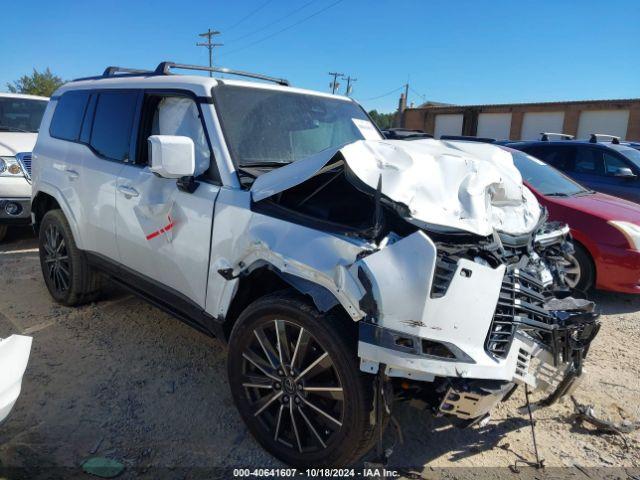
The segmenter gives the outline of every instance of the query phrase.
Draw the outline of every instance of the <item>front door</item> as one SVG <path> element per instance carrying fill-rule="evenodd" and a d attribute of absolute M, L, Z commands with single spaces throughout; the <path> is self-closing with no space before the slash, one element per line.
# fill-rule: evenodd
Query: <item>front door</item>
<path fill-rule="evenodd" d="M 206 176 L 211 158 L 211 151 L 205 136 L 199 108 L 194 99 L 187 95 L 170 95 L 145 92 L 139 130 L 136 163 L 125 165 L 118 176 L 116 188 L 116 233 L 120 262 L 124 267 L 144 276 L 158 287 L 180 295 L 204 309 L 209 263 L 210 244 L 215 200 L 220 187 Z M 147 140 L 150 135 L 184 135 L 193 139 L 196 150 L 196 177 L 199 182 L 198 188 L 192 193 L 179 189 L 176 180 L 162 178 L 149 171 Z"/>

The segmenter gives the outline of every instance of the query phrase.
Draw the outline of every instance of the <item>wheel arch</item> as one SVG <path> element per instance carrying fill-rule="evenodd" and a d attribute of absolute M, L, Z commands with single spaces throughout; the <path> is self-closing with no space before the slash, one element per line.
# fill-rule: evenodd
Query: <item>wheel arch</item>
<path fill-rule="evenodd" d="M 333 293 L 324 287 L 305 279 L 282 271 L 270 263 L 262 262 L 244 270 L 238 277 L 238 283 L 224 318 L 223 329 L 226 341 L 228 340 L 235 323 L 244 309 L 257 299 L 276 292 L 286 290 L 292 290 L 304 297 L 307 302 L 321 312 L 335 310 L 344 314 L 346 319 L 355 324 L 344 307 Z"/>
<path fill-rule="evenodd" d="M 60 209 L 65 216 L 73 233 L 74 239 L 78 247 L 82 249 L 83 245 L 78 226 L 78 222 L 71 208 L 57 188 L 52 185 L 47 184 L 43 184 L 34 192 L 31 207 L 33 218 L 33 226 L 37 235 L 40 224 L 43 217 L 49 210 Z"/>
<path fill-rule="evenodd" d="M 575 246 L 582 249 L 591 265 L 593 272 L 593 283 L 590 288 L 596 288 L 598 280 L 598 271 L 596 263 L 594 259 L 594 256 L 588 247 L 581 241 L 573 237 L 572 241 Z"/>

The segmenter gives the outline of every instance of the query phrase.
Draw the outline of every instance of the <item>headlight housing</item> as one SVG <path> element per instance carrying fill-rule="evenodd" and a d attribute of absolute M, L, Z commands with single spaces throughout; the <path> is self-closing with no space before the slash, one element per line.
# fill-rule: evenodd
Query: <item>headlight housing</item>
<path fill-rule="evenodd" d="M 624 221 L 617 221 L 614 220 L 607 222 L 622 233 L 627 239 L 629 243 L 631 248 L 637 251 L 640 251 L 640 226 L 630 222 Z"/>
<path fill-rule="evenodd" d="M 0 176 L 9 177 L 26 176 L 21 165 L 15 157 L 11 156 L 4 156 L 0 158 Z"/>

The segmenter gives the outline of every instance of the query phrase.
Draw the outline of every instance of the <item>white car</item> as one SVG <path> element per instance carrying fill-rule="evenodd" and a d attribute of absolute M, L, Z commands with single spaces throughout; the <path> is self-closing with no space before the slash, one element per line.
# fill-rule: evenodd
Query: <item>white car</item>
<path fill-rule="evenodd" d="M 25 224 L 30 223 L 31 175 L 31 152 L 35 143 L 39 126 L 48 101 L 47 97 L 8 93 L 0 93 L 0 242 L 4 238 L 10 225 Z"/>
<path fill-rule="evenodd" d="M 31 348 L 32 338 L 27 336 L 17 335 L 13 335 L 4 339 L 0 339 L 0 423 L 6 419 L 20 394 L 22 379 L 27 366 Z"/>
<path fill-rule="evenodd" d="M 243 72 L 212 70 L 263 80 L 259 82 L 171 74 L 176 69 L 208 69 L 164 62 L 151 72 L 110 67 L 102 75 L 70 82 L 56 91 L 46 111 L 34 153 L 32 213 L 39 236 L 42 272 L 51 296 L 64 305 L 76 305 L 95 299 L 106 276 L 202 331 L 229 341 L 228 374 L 234 400 L 250 431 L 269 452 L 293 466 L 349 465 L 375 445 L 393 400 L 418 397 L 432 404 L 434 411 L 472 423 L 484 419 L 492 408 L 519 385 L 551 389 L 551 400 L 565 393 L 582 372 L 582 361 L 599 327 L 593 303 L 568 297 L 561 264 L 572 250 L 566 225 L 546 224 L 545 214 L 515 168 L 510 153 L 495 146 L 422 140 L 412 142 L 386 141 L 359 104 L 350 98 L 293 88 L 284 80 Z"/>

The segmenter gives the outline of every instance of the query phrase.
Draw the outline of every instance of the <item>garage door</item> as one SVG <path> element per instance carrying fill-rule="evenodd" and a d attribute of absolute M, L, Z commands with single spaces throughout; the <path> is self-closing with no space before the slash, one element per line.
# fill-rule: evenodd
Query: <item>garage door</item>
<path fill-rule="evenodd" d="M 629 110 L 602 110 L 600 111 L 585 111 L 581 113 L 579 123 L 577 139 L 588 139 L 591 133 L 596 133 L 619 136 L 624 139 L 626 135 L 629 118 Z"/>
<path fill-rule="evenodd" d="M 521 138 L 523 140 L 536 140 L 540 139 L 540 133 L 542 132 L 563 133 L 564 112 L 532 112 L 524 114 L 522 127 Z"/>
<path fill-rule="evenodd" d="M 463 119 L 463 114 L 440 114 L 435 116 L 435 128 L 434 134 L 435 138 L 440 138 L 441 135 L 462 135 Z"/>
<path fill-rule="evenodd" d="M 485 137 L 499 139 L 509 139 L 509 137 L 511 126 L 511 113 L 481 113 L 478 117 L 477 137 Z"/>

